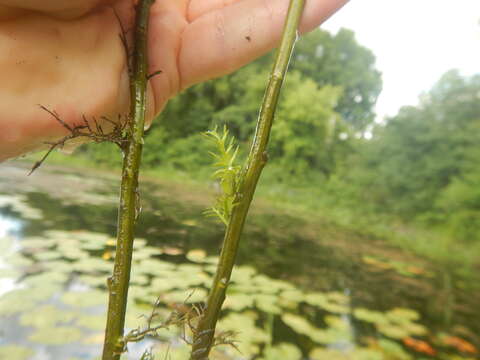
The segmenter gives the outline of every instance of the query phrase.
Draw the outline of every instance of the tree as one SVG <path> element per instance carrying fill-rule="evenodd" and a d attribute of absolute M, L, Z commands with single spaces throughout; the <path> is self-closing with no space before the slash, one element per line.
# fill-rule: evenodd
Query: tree
<path fill-rule="evenodd" d="M 308 172 L 320 172 L 328 176 L 334 172 L 338 162 L 343 160 L 350 150 L 349 144 L 355 133 L 362 132 L 373 120 L 373 106 L 381 87 L 380 73 L 374 68 L 375 59 L 371 51 L 356 43 L 353 32 L 341 29 L 336 35 L 318 29 L 298 42 L 296 55 L 292 58 L 291 68 L 278 112 L 279 131 L 274 132 L 270 149 L 271 160 L 279 168 L 284 167 L 284 171 L 279 169 L 278 174 L 304 176 Z M 172 166 L 181 169 L 195 170 L 205 166 L 204 156 L 198 156 L 204 147 L 198 134 L 217 125 L 227 124 L 231 133 L 240 142 L 248 142 L 253 134 L 265 83 L 268 78 L 271 58 L 270 53 L 231 75 L 194 86 L 170 101 L 165 110 L 150 129 L 145 145 L 144 167 Z M 89 147 L 85 150 L 90 157 L 108 163 L 111 158 L 103 155 L 104 149 Z M 103 154 L 92 154 L 99 151 Z"/>
<path fill-rule="evenodd" d="M 367 169 L 361 181 L 364 187 L 369 187 L 369 194 L 379 209 L 401 215 L 405 218 L 422 218 L 432 220 L 444 218 L 437 205 L 437 199 L 443 197 L 447 187 L 449 192 L 460 190 L 459 181 L 466 181 L 471 178 L 471 173 L 476 171 L 472 165 L 472 154 L 478 153 L 480 144 L 480 103 L 477 98 L 480 91 L 480 75 L 465 79 L 456 71 L 450 71 L 441 78 L 431 91 L 423 95 L 419 107 L 403 107 L 397 115 L 387 120 L 386 126 L 376 126 L 373 140 L 366 143 L 361 150 L 362 154 L 359 166 Z"/>
<path fill-rule="evenodd" d="M 341 114 L 342 118 L 356 130 L 361 132 L 365 130 L 367 126 L 373 122 L 375 116 L 373 107 L 381 90 L 382 85 L 380 72 L 375 69 L 375 56 L 370 50 L 358 44 L 353 31 L 341 28 L 336 35 L 320 30 L 315 31 L 307 35 L 299 42 L 296 54 L 292 60 L 292 68 L 299 71 L 305 76 L 315 81 L 319 86 L 332 85 L 341 87 L 344 91 L 337 104 L 336 111 Z"/>

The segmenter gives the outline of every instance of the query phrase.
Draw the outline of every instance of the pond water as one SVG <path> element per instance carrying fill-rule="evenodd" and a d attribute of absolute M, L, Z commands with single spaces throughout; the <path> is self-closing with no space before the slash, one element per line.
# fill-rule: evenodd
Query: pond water
<path fill-rule="evenodd" d="M 236 346 L 224 345 L 216 347 L 211 359 L 372 360 L 479 359 L 480 303 L 479 277 L 476 272 L 459 266 L 434 264 L 387 245 L 383 241 L 347 231 L 321 221 L 319 216 L 301 217 L 259 202 L 254 208 L 248 221 L 218 331 L 233 332 Z M 106 281 L 113 266 L 117 184 L 113 176 L 53 167 L 41 169 L 27 178 L 28 166 L 20 163 L 0 164 L 0 359 L 19 360 L 64 360 L 97 359 L 101 351 L 107 298 Z M 150 313 L 155 312 L 154 324 L 161 324 L 173 314 L 195 314 L 199 312 L 212 280 L 223 230 L 222 225 L 204 217 L 201 212 L 210 204 L 212 194 L 204 189 L 146 180 L 142 182 L 142 212 L 139 220 L 127 317 L 126 332 L 144 326 Z M 188 347 L 181 338 L 188 337 L 188 321 L 180 321 L 177 325 L 159 331 L 158 336 L 130 344 L 124 358 L 138 360 L 150 349 L 157 359 L 188 359 Z"/>

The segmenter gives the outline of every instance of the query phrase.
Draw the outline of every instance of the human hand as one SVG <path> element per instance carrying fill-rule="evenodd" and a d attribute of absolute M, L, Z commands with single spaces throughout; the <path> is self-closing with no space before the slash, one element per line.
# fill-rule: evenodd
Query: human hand
<path fill-rule="evenodd" d="M 79 124 L 83 115 L 88 119 L 104 117 L 116 119 L 118 115 L 127 113 L 129 101 L 128 78 L 125 51 L 119 37 L 121 31 L 118 16 L 125 29 L 131 29 L 134 17 L 133 0 L 0 0 L 0 77 L 2 81 L 0 92 L 0 161 L 21 155 L 44 146 L 46 141 L 55 141 L 67 135 L 67 130 L 54 120 L 51 115 L 39 108 L 39 104 L 57 113 L 69 125 Z M 273 48 L 279 42 L 289 0 L 157 0 L 152 7 L 149 34 L 149 62 L 150 72 L 162 71 L 149 81 L 147 118 L 151 119 L 163 109 L 168 100 L 183 89 L 196 83 L 232 72 Z M 301 32 L 309 32 L 349 0 L 307 0 L 300 28 Z"/>

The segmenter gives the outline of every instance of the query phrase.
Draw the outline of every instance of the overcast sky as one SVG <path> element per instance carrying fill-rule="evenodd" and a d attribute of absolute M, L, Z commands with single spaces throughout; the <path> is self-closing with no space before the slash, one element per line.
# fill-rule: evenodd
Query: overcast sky
<path fill-rule="evenodd" d="M 480 0 L 352 0 L 345 7 L 325 23 L 322 28 L 335 32 L 342 26 L 354 30 L 359 43 L 373 50 L 377 59 L 377 68 L 382 72 L 383 90 L 378 101 L 376 110 L 380 120 L 386 115 L 394 115 L 402 105 L 416 104 L 419 94 L 430 89 L 443 73 L 452 68 L 458 68 L 465 76 L 480 72 Z"/>

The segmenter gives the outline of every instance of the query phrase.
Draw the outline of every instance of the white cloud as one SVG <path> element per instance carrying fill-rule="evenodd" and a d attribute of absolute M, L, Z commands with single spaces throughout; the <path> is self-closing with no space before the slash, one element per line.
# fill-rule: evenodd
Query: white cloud
<path fill-rule="evenodd" d="M 387 115 L 394 115 L 401 106 L 417 103 L 418 95 L 423 91 L 429 90 L 442 74 L 453 68 L 458 68 L 465 75 L 480 73 L 480 0 L 405 0 L 401 1 L 389 0 L 353 0 L 321 27 L 334 32 L 343 27 L 349 28 L 355 31 L 358 41 L 363 45 L 373 50 L 377 58 L 377 68 L 382 72 L 383 82 L 383 90 L 378 101 L 376 110 L 380 119 Z"/>

